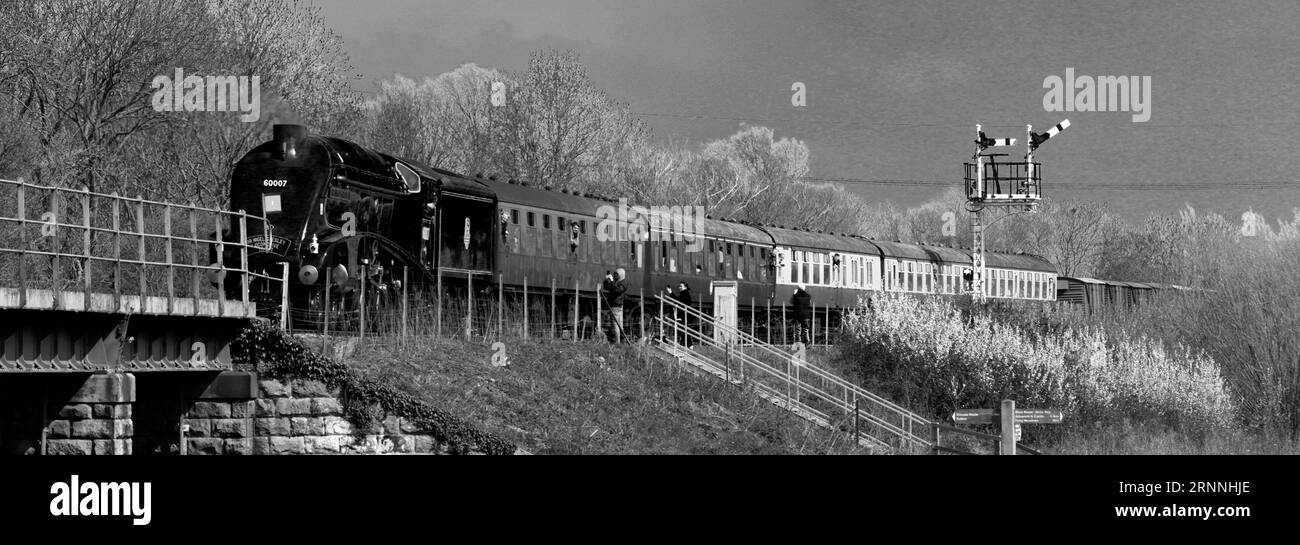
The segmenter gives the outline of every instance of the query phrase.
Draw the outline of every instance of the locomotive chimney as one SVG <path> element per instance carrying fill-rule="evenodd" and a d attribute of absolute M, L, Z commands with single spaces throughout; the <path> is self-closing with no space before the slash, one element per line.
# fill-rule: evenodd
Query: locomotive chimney
<path fill-rule="evenodd" d="M 273 126 L 273 140 L 279 145 L 280 157 L 281 160 L 292 160 L 297 158 L 297 152 L 298 148 L 309 132 L 306 127 L 301 125 L 294 125 L 278 124 Z"/>

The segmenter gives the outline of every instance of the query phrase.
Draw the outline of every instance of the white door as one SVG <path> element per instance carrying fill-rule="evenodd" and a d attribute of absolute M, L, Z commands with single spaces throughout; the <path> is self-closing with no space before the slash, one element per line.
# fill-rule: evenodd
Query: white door
<path fill-rule="evenodd" d="M 713 284 L 714 305 L 714 318 L 721 327 L 714 327 L 715 342 L 731 345 L 737 341 L 734 331 L 738 328 L 737 318 L 737 299 L 738 287 L 735 281 L 720 281 Z"/>

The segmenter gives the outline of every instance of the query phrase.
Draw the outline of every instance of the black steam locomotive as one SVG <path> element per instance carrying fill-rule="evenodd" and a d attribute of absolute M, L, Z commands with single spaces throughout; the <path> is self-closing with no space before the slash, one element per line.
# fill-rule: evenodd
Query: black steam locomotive
<path fill-rule="evenodd" d="M 268 231 L 259 224 L 248 225 L 248 243 L 263 250 L 249 255 L 251 270 L 279 271 L 281 261 L 290 264 L 290 301 L 293 308 L 322 310 L 324 290 L 328 285 L 340 303 L 355 306 L 364 273 L 376 290 L 395 284 L 399 267 L 406 267 L 411 282 L 427 282 L 438 269 L 447 280 L 472 276 L 490 277 L 494 268 L 493 220 L 496 206 L 495 194 L 481 182 L 370 150 L 345 140 L 309 134 L 304 126 L 275 125 L 273 139 L 248 152 L 235 166 L 231 188 L 231 208 L 267 217 Z"/>

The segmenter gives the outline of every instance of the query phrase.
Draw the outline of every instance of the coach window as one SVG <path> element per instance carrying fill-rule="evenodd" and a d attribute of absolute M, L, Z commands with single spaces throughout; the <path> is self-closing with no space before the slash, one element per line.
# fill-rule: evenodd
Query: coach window
<path fill-rule="evenodd" d="M 743 243 L 737 243 L 738 250 L 737 263 L 736 267 L 738 279 L 753 278 L 751 267 L 752 259 L 752 253 L 749 249 L 750 247 Z"/>
<path fill-rule="evenodd" d="M 530 224 L 521 229 L 522 235 L 521 237 L 525 255 L 532 256 L 536 255 L 536 248 L 534 240 L 535 236 L 534 229 L 531 224 L 533 217 L 532 213 L 528 212 L 526 218 Z"/>
<path fill-rule="evenodd" d="M 577 221 L 579 228 L 577 254 L 580 262 L 587 262 L 587 248 L 589 245 L 585 235 L 586 231 L 586 220 L 579 220 Z"/>
<path fill-rule="evenodd" d="M 553 236 L 550 230 L 550 216 L 543 213 L 542 217 L 543 223 L 543 227 L 537 231 L 537 244 L 539 248 L 539 255 L 543 257 L 551 257 L 552 253 L 552 242 Z"/>

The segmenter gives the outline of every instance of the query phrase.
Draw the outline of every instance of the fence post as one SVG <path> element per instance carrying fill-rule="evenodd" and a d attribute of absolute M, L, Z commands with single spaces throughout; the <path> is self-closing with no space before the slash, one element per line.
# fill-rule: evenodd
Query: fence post
<path fill-rule="evenodd" d="M 17 191 L 17 212 L 19 228 L 20 247 L 22 251 L 18 255 L 19 263 L 18 267 L 19 283 L 19 308 L 25 308 L 27 296 L 26 281 L 26 251 L 28 247 L 25 227 L 26 223 L 25 191 L 26 183 L 20 179 Z M 114 221 L 116 225 L 116 205 L 114 211 Z M 116 286 L 116 278 L 120 276 L 120 272 L 114 276 Z"/>
<path fill-rule="evenodd" d="M 548 327 L 549 335 L 551 339 L 555 339 L 557 330 L 556 315 L 557 298 L 556 297 L 556 283 L 553 275 L 550 280 L 550 320 Z"/>
<path fill-rule="evenodd" d="M 112 212 L 113 216 L 112 225 L 114 237 L 114 254 L 115 258 L 113 287 L 114 291 L 114 303 L 116 312 L 120 312 L 122 307 L 121 292 L 122 265 L 121 262 L 121 239 L 122 235 L 121 226 L 121 199 L 115 191 L 112 195 L 113 199 Z"/>
<path fill-rule="evenodd" d="M 664 309 L 664 304 L 662 294 L 657 296 L 659 303 L 659 311 L 658 315 L 659 333 L 658 337 L 662 343 L 664 336 L 664 322 L 665 318 Z"/>
<path fill-rule="evenodd" d="M 285 331 L 289 330 L 289 315 L 290 311 L 289 300 L 289 263 L 286 261 L 280 262 L 282 267 L 281 288 L 281 329 Z"/>
<path fill-rule="evenodd" d="M 164 229 L 166 237 L 165 241 L 166 243 L 165 250 L 168 273 L 167 285 L 168 293 L 168 314 L 170 315 L 174 310 L 174 277 L 173 244 L 171 218 L 171 205 L 165 205 L 164 210 Z"/>
<path fill-rule="evenodd" d="M 84 298 L 83 310 L 89 311 L 90 307 L 92 280 L 91 264 L 92 266 L 91 235 L 90 196 L 89 189 L 83 185 L 83 199 L 82 203 L 83 219 L 83 240 L 85 264 L 83 268 Z"/>
<path fill-rule="evenodd" d="M 750 335 L 756 339 L 755 307 L 755 299 L 751 296 L 751 303 L 750 307 L 751 311 L 750 321 L 751 329 Z"/>
<path fill-rule="evenodd" d="M 147 253 L 145 235 L 146 231 L 144 221 L 144 201 L 142 196 L 137 195 L 136 208 L 137 225 L 139 229 L 138 258 L 141 262 L 138 266 L 139 278 L 139 286 L 140 290 L 138 294 L 139 307 L 137 312 L 143 312 L 146 307 L 146 301 L 147 287 L 145 269 L 144 263 L 147 262 L 146 253 Z M 224 296 L 224 277 L 221 283 L 223 298 Z"/>
<path fill-rule="evenodd" d="M 199 310 L 201 268 L 199 258 L 196 211 L 191 200 L 188 210 L 190 228 L 191 250 L 190 274 L 191 278 L 191 297 L 193 301 L 193 314 L 198 316 Z M 113 207 L 115 230 L 116 231 L 117 202 L 115 197 Z M 114 280 L 116 286 L 116 277 Z"/>
<path fill-rule="evenodd" d="M 854 401 L 854 416 L 853 414 L 854 435 L 853 436 L 855 444 L 859 441 L 860 436 L 859 425 L 859 412 L 860 410 L 859 401 L 855 396 Z"/>
<path fill-rule="evenodd" d="M 61 308 L 60 301 L 61 281 L 60 238 L 58 230 L 60 222 L 60 189 L 51 189 L 50 202 L 50 213 L 53 219 L 53 227 L 51 236 L 52 268 L 51 287 L 53 309 Z M 144 244 L 142 240 L 141 245 L 142 249 Z M 142 291 L 142 302 L 143 300 L 143 289 Z"/>
<path fill-rule="evenodd" d="M 781 309 L 782 331 L 782 345 L 787 344 L 788 338 L 787 325 L 786 310 L 786 306 L 782 303 Z"/>
<path fill-rule="evenodd" d="M 580 309 L 579 288 L 579 283 L 577 279 L 575 279 L 574 301 L 573 324 L 573 340 L 576 344 L 578 337 L 579 317 L 578 317 Z"/>
<path fill-rule="evenodd" d="M 640 314 L 639 319 L 640 340 L 644 342 L 646 337 L 645 333 L 644 310 L 644 288 L 639 288 L 638 293 L 639 303 L 639 310 Z"/>
<path fill-rule="evenodd" d="M 812 304 L 811 322 L 809 334 L 809 344 L 812 348 L 816 346 L 815 339 L 815 334 L 817 329 L 816 312 L 816 303 Z"/>
<path fill-rule="evenodd" d="M 595 309 L 596 313 L 595 324 L 595 330 L 594 334 L 599 335 L 604 335 L 602 324 L 602 310 L 603 286 L 598 286 L 596 293 L 596 305 Z"/>
<path fill-rule="evenodd" d="M 246 313 L 249 302 L 249 273 L 248 254 L 247 217 L 245 211 L 242 209 L 238 211 L 239 215 L 240 245 L 241 273 L 242 302 Z"/>
<path fill-rule="evenodd" d="M 217 304 L 218 316 L 224 316 L 225 287 L 225 265 L 224 252 L 225 248 L 224 234 L 222 233 L 221 214 L 219 213 L 214 216 L 214 225 L 217 250 Z"/>
<path fill-rule="evenodd" d="M 401 334 L 404 340 L 408 335 L 408 328 L 407 324 L 408 318 L 408 266 L 404 265 L 403 269 L 402 282 L 401 305 Z"/>
<path fill-rule="evenodd" d="M 933 427 L 934 443 L 931 450 L 934 455 L 940 454 L 939 447 L 941 438 L 940 435 L 940 429 L 937 423 L 932 423 Z"/>
<path fill-rule="evenodd" d="M 1001 403 L 1001 455 L 1015 455 L 1016 451 L 1016 444 L 1014 431 L 1015 423 L 1015 400 L 1003 400 Z"/>
<path fill-rule="evenodd" d="M 442 280 L 441 267 L 436 269 L 436 314 L 435 335 L 437 338 L 441 338 L 442 315 L 442 308 L 443 304 L 442 297 Z"/>
<path fill-rule="evenodd" d="M 771 345 L 771 336 L 772 330 L 770 322 L 771 318 L 771 297 L 769 297 L 766 303 L 766 313 L 765 324 L 767 344 Z"/>
<path fill-rule="evenodd" d="M 465 327 L 465 338 L 468 342 L 472 337 L 472 320 L 474 308 L 472 279 L 473 273 L 467 273 L 467 303 Z"/>
<path fill-rule="evenodd" d="M 366 304 L 365 296 L 367 285 L 367 269 L 366 265 L 360 265 L 360 290 L 358 298 L 359 324 L 359 338 L 363 341 L 365 336 L 366 322 L 365 316 Z"/>
<path fill-rule="evenodd" d="M 726 379 L 729 384 L 731 382 L 731 378 L 730 365 L 732 360 L 731 353 L 731 343 L 724 343 L 725 357 L 725 363 Z"/>
<path fill-rule="evenodd" d="M 504 301 L 503 278 L 503 274 L 499 271 L 497 275 L 498 277 L 498 340 L 504 340 Z"/>

